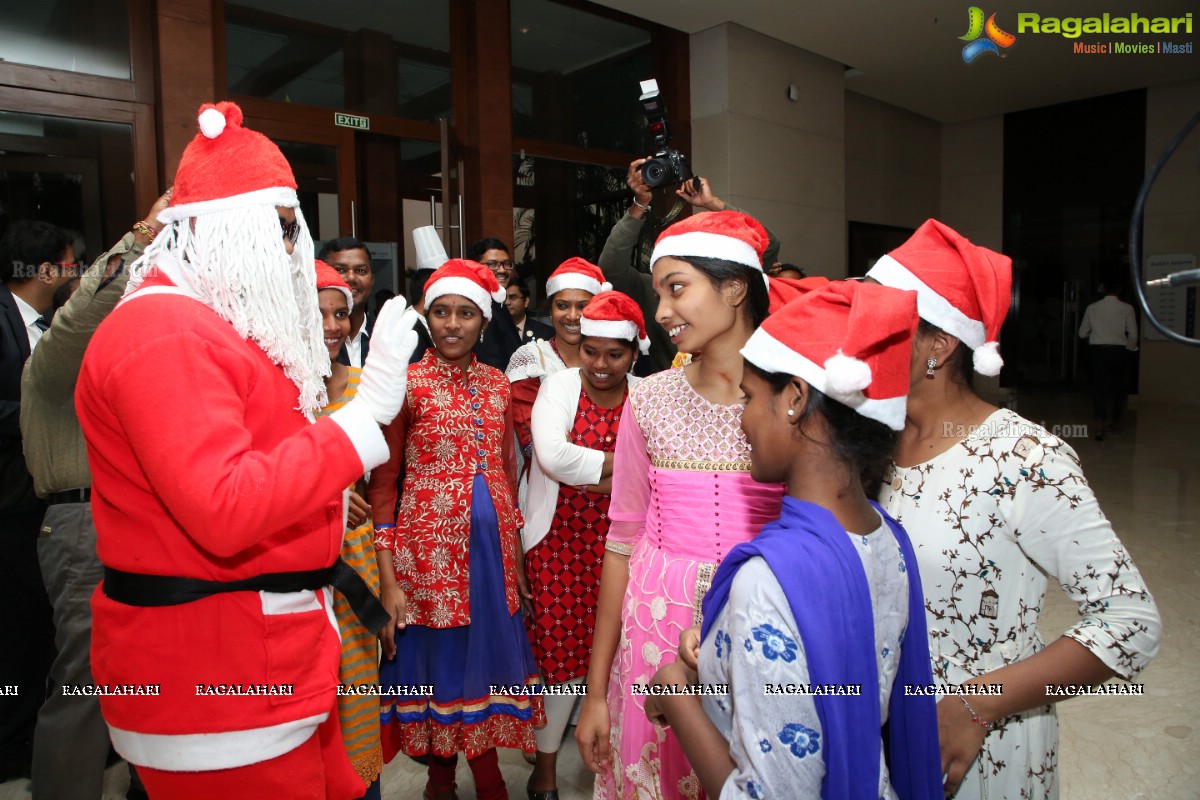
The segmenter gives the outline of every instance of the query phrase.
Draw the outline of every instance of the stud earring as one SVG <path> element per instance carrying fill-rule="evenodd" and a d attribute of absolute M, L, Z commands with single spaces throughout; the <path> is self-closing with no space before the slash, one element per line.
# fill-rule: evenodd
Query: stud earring
<path fill-rule="evenodd" d="M 937 365 L 937 359 L 932 357 L 927 359 L 927 369 L 926 376 L 929 378 L 933 378 L 935 374 L 934 370 Z"/>
<path fill-rule="evenodd" d="M 788 409 L 786 414 L 790 417 L 794 416 L 794 412 L 795 413 L 793 409 Z"/>

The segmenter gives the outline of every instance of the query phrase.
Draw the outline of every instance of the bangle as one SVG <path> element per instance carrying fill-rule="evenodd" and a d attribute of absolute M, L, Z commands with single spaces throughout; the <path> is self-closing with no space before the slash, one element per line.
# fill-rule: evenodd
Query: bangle
<path fill-rule="evenodd" d="M 648 212 L 652 209 L 650 204 L 643 204 L 638 201 L 636 195 L 635 195 L 632 202 L 636 207 L 640 209 L 644 212 Z"/>
<path fill-rule="evenodd" d="M 995 727 L 995 723 L 989 722 L 978 715 L 968 702 L 965 697 L 959 696 L 960 700 L 971 715 L 972 722 L 976 723 L 984 727 L 986 731 L 991 732 Z"/>
<path fill-rule="evenodd" d="M 147 223 L 139 220 L 132 225 L 132 231 L 136 234 L 140 234 L 145 236 L 152 240 L 156 239 L 157 231 Z"/>

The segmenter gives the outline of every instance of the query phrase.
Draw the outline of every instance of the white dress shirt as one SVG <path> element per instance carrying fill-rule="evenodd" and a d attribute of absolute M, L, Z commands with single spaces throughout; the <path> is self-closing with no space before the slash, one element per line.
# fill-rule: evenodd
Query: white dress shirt
<path fill-rule="evenodd" d="M 42 315 L 19 296 L 14 293 L 13 297 L 16 302 L 26 328 L 31 353 L 44 332 L 36 323 L 40 319 L 42 319 Z"/>
<path fill-rule="evenodd" d="M 1088 337 L 1090 345 L 1121 345 L 1131 350 L 1136 350 L 1138 346 L 1138 331 L 1135 314 L 1132 306 L 1120 300 L 1114 295 L 1109 295 L 1091 304 L 1085 310 L 1078 335 L 1082 337 Z"/>

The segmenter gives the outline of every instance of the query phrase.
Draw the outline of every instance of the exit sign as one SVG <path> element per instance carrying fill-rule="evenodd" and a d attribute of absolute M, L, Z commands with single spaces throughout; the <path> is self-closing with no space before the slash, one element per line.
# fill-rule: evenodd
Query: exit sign
<path fill-rule="evenodd" d="M 338 126 L 352 128 L 362 130 L 369 130 L 370 122 L 369 117 L 365 116 L 358 116 L 339 112 L 335 112 L 335 125 Z"/>

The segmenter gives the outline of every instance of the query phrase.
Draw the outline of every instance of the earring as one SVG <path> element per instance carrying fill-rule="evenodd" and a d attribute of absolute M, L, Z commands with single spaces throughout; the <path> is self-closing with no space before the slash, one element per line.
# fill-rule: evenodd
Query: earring
<path fill-rule="evenodd" d="M 484 334 L 482 330 L 479 337 L 479 342 L 481 343 L 483 342 Z"/>
<path fill-rule="evenodd" d="M 927 359 L 927 369 L 926 376 L 929 378 L 933 378 L 935 374 L 934 370 L 937 365 L 937 359 L 932 357 Z"/>
<path fill-rule="evenodd" d="M 794 409 L 788 409 L 786 414 L 790 417 L 794 416 Z"/>

